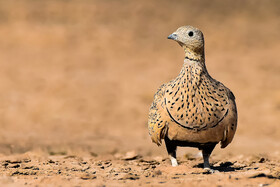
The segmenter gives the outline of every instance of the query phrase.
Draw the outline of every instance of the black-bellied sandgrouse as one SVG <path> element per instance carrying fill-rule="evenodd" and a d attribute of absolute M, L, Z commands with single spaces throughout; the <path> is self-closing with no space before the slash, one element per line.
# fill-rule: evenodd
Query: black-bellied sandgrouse
<path fill-rule="evenodd" d="M 225 148 L 233 140 L 237 125 L 237 112 L 234 95 L 230 90 L 221 83 L 211 77 L 208 72 L 205 65 L 204 48 L 204 40 L 203 33 L 199 30 L 191 26 L 181 26 L 167 38 L 177 41 L 184 50 L 185 54 L 185 58 L 184 63 L 179 75 L 173 80 L 166 84 L 161 85 L 154 97 L 154 100 L 150 108 L 148 121 L 149 133 L 153 142 L 160 146 L 162 139 L 164 139 L 168 153 L 170 157 L 172 166 L 177 166 L 176 153 L 177 146 L 183 146 L 196 147 L 202 151 L 204 162 L 204 168 L 211 171 L 209 161 L 209 157 L 216 145 L 221 141 L 221 148 Z"/>

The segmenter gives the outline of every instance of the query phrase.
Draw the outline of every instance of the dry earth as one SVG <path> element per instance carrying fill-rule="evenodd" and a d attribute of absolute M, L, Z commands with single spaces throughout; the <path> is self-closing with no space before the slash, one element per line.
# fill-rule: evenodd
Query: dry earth
<path fill-rule="evenodd" d="M 147 185 L 162 186 L 280 186 L 280 83 L 280 35 L 280 2 L 275 0 L 220 1 L 194 0 L 187 1 L 147 0 L 140 1 L 62 0 L 37 1 L 31 0 L 1 0 L 0 5 L 0 183 L 3 186 L 21 186 L 25 185 L 38 186 L 143 186 Z M 165 38 L 178 27 L 187 24 L 200 28 L 204 33 L 206 41 L 206 64 L 210 74 L 230 88 L 236 96 L 239 115 L 238 129 L 234 141 L 225 149 L 216 148 L 211 158 L 211 162 L 215 170 L 220 171 L 213 174 L 205 173 L 201 166 L 202 160 L 197 149 L 179 148 L 180 167 L 171 167 L 164 148 L 151 143 L 147 130 L 147 116 L 150 103 L 158 86 L 177 76 L 183 63 L 183 52 L 177 44 Z"/>
<path fill-rule="evenodd" d="M 280 186 L 280 174 L 279 153 L 275 153 L 270 155 L 254 156 L 243 155 L 235 156 L 230 155 L 225 157 L 214 155 L 212 159 L 213 161 L 213 168 L 216 172 L 212 174 L 205 172 L 202 167 L 202 159 L 197 155 L 188 154 L 181 158 L 178 167 L 171 167 L 168 159 L 160 157 L 153 157 L 139 155 L 134 152 L 128 152 L 123 155 L 117 153 L 113 155 L 91 156 L 85 156 L 81 157 L 73 155 L 47 156 L 31 153 L 26 153 L 23 155 L 14 155 L 9 157 L 5 157 L 1 162 L 0 173 L 1 171 L 1 183 L 6 186 L 23 185 L 33 185 L 78 186 L 121 186 L 125 185 L 132 186 L 141 186 L 145 185 L 160 186 L 238 186 Z"/>

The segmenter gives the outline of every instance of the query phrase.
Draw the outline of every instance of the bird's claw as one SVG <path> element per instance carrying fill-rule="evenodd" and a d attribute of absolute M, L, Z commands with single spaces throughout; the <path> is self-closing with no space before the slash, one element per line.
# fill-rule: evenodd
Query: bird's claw
<path fill-rule="evenodd" d="M 204 168 L 205 174 L 210 174 L 217 173 L 220 171 L 216 170 L 209 168 Z"/>

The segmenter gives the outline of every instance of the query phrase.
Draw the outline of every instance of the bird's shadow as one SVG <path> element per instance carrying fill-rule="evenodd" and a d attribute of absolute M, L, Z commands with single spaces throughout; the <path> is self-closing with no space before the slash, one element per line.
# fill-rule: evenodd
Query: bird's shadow
<path fill-rule="evenodd" d="M 220 163 L 220 165 L 218 166 L 211 166 L 211 169 L 221 172 L 233 172 L 241 170 L 246 166 L 234 166 L 234 163 L 228 161 L 226 162 Z M 196 168 L 204 168 L 203 165 L 203 163 L 201 163 L 194 166 Z"/>

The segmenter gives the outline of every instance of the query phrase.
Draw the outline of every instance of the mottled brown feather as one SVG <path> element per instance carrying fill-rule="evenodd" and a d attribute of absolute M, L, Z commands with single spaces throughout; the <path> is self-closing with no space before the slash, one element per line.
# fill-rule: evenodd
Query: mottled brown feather
<path fill-rule="evenodd" d="M 187 28 L 183 27 L 176 30 L 178 37 L 176 40 L 184 49 L 186 57 L 182 68 L 179 75 L 173 80 L 168 83 L 161 86 L 155 95 L 154 100 L 150 109 L 149 118 L 149 133 L 153 141 L 160 146 L 162 140 L 166 135 L 170 140 L 174 140 L 199 143 L 220 142 L 222 148 L 226 147 L 233 139 L 237 125 L 237 113 L 234 95 L 230 90 L 221 83 L 212 78 L 207 71 L 204 60 L 204 49 L 203 36 L 201 32 L 192 27 L 191 29 L 197 31 L 198 39 L 193 41 L 189 41 L 182 36 Z M 189 44 L 185 46 L 184 42 Z"/>
<path fill-rule="evenodd" d="M 164 137 L 166 133 L 167 127 L 167 122 L 165 119 L 168 117 L 165 115 L 164 106 L 164 96 L 163 98 L 165 91 L 165 84 L 162 84 L 154 96 L 154 100 L 150 108 L 148 122 L 149 135 L 151 136 L 152 141 L 158 145 L 161 145 L 162 141 L 161 141 Z"/>

